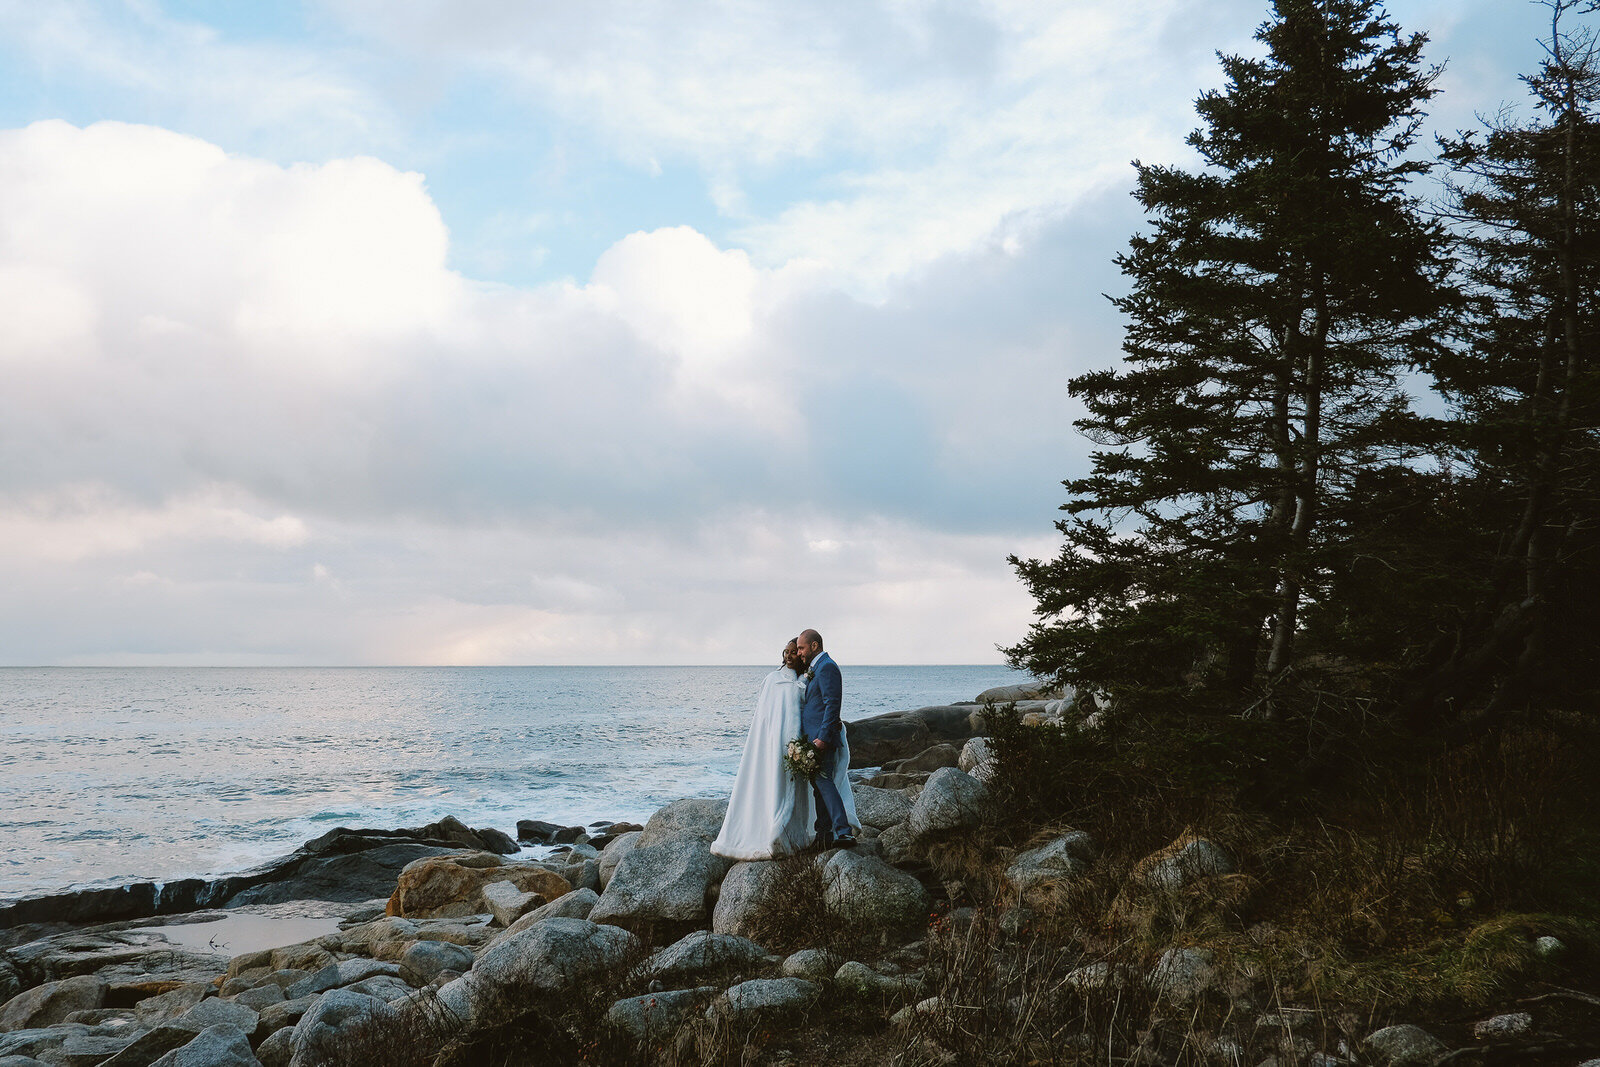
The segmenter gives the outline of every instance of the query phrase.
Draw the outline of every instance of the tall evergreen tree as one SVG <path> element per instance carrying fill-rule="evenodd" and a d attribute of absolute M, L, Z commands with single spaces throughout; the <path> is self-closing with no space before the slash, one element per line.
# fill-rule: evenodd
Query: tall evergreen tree
<path fill-rule="evenodd" d="M 1581 17 L 1600 8 L 1593 0 L 1544 0 L 1551 22 L 1539 71 L 1526 77 L 1534 114 L 1519 122 L 1507 111 L 1479 131 L 1442 142 L 1444 158 L 1455 166 L 1450 208 L 1462 227 L 1466 272 L 1476 299 L 1465 346 L 1433 362 L 1432 372 L 1457 408 L 1461 447 L 1472 463 L 1473 492 L 1482 502 L 1478 585 L 1453 626 L 1442 628 L 1409 696 L 1411 711 L 1424 723 L 1468 718 L 1483 725 L 1519 709 L 1594 695 L 1600 662 L 1600 365 L 1595 356 L 1600 337 L 1600 40 Z"/>
<path fill-rule="evenodd" d="M 1014 664 L 1072 684 L 1149 687 L 1204 677 L 1235 689 L 1278 680 L 1296 661 L 1303 608 L 1317 600 L 1340 548 L 1337 519 L 1362 506 L 1355 487 L 1362 469 L 1399 460 L 1419 438 L 1400 377 L 1430 354 L 1446 263 L 1439 226 L 1421 213 L 1410 183 L 1427 166 L 1408 157 L 1438 71 L 1422 66 L 1423 35 L 1404 36 L 1374 0 L 1273 0 L 1270 18 L 1256 32 L 1266 57 L 1221 56 L 1227 86 L 1198 99 L 1202 127 L 1188 139 L 1205 164 L 1200 170 L 1137 164 L 1137 196 L 1151 223 L 1118 261 L 1132 288 L 1113 303 L 1128 318 L 1123 366 L 1075 377 L 1069 388 L 1087 410 L 1076 426 L 1098 444 L 1089 476 L 1069 481 L 1064 551 L 1054 560 L 1012 560 L 1036 600 L 1041 619 L 1009 654 Z"/>

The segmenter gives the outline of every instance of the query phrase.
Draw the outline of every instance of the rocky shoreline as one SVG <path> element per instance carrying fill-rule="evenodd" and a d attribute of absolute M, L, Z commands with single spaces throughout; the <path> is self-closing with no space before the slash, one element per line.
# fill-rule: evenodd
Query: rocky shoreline
<path fill-rule="evenodd" d="M 0 1067 L 276 1067 L 399 1062 L 398 1045 L 446 1044 L 498 1026 L 508 1003 L 556 1003 L 601 986 L 596 1028 L 645 1057 L 676 1047 L 679 1062 L 692 1062 L 707 1033 L 784 1032 L 826 1000 L 866 1012 L 885 1034 L 914 1035 L 927 1020 L 967 1009 L 940 996 L 929 954 L 1024 933 L 1037 905 L 1096 862 L 1097 844 L 1088 834 L 1068 829 L 1009 857 L 1002 873 L 1012 905 L 995 917 L 957 906 L 960 888 L 939 880 L 929 863 L 931 850 L 982 825 L 995 769 L 983 715 L 993 701 L 1014 702 L 1035 721 L 1055 721 L 1072 712 L 1069 702 L 1014 688 L 983 694 L 978 702 L 898 712 L 850 725 L 862 838 L 858 847 L 775 861 L 731 862 L 709 852 L 727 807 L 724 800 L 684 799 L 659 809 L 644 825 L 601 822 L 578 828 L 524 819 L 517 836 L 547 853 L 524 859 L 510 835 L 448 819 L 408 830 L 333 830 L 272 865 L 229 878 L 40 897 L 0 911 Z M 1222 984 L 1217 963 L 1205 949 L 1172 946 L 1147 966 L 1082 960 L 1058 985 L 1085 994 L 1138 992 L 1178 1011 Z M 1446 1045 L 1417 1026 L 1380 1027 L 1355 1045 L 1323 1049 L 1285 1022 L 1285 1054 L 1273 1064 L 1432 1064 L 1446 1056 Z M 1128 893 L 1176 896 L 1239 877 L 1226 849 L 1192 834 L 1143 859 L 1130 873 Z M 775 953 L 773 916 L 807 879 L 814 882 L 820 924 Z M 1526 1033 L 1528 1017 L 1510 1013 L 1482 1021 L 1489 1033 Z M 956 1062 L 926 1037 L 902 1064 Z M 1123 1049 L 1117 1062 L 1165 1063 L 1158 1052 Z M 1214 1062 L 1242 1063 L 1219 1037 Z M 852 950 L 825 935 L 832 927 L 853 932 Z M 285 944 L 276 932 L 322 930 Z"/>

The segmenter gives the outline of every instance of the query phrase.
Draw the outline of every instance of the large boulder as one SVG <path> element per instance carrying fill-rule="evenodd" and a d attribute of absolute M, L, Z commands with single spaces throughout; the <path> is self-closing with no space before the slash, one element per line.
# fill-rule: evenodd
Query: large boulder
<path fill-rule="evenodd" d="M 464 946 L 438 941 L 416 941 L 406 949 L 400 960 L 400 976 L 419 987 L 425 985 L 442 972 L 449 971 L 464 973 L 471 969 L 476 958 L 473 952 Z"/>
<path fill-rule="evenodd" d="M 1208 840 L 1186 833 L 1166 847 L 1145 857 L 1135 865 L 1131 877 L 1135 883 L 1159 892 L 1175 892 L 1204 878 L 1234 873 L 1235 865 L 1228 853 Z"/>
<path fill-rule="evenodd" d="M 711 894 L 732 863 L 711 853 L 710 846 L 720 829 L 727 801 L 681 800 L 662 808 L 651 819 L 616 867 L 589 916 L 593 921 L 642 931 L 656 929 L 677 933 L 702 924 L 710 917 Z"/>
<path fill-rule="evenodd" d="M 884 770 L 899 773 L 931 772 L 940 768 L 958 766 L 962 750 L 953 745 L 942 741 L 910 757 L 884 765 Z"/>
<path fill-rule="evenodd" d="M 712 929 L 715 933 L 748 936 L 757 930 L 757 917 L 783 879 L 783 866 L 775 861 L 745 861 L 734 864 L 722 880 L 712 919 Z"/>
<path fill-rule="evenodd" d="M 0 1032 L 44 1028 L 63 1022 L 71 1012 L 101 1008 L 105 1003 L 109 984 L 96 976 L 81 975 L 42 984 L 19 994 L 0 1006 Z"/>
<path fill-rule="evenodd" d="M 343 989 L 336 989 L 323 994 L 296 1024 L 291 1042 L 293 1067 L 312 1067 L 329 1058 L 341 1046 L 350 1044 L 352 1030 L 370 1026 L 376 1027 L 395 1022 L 395 1009 L 381 999 Z"/>
<path fill-rule="evenodd" d="M 188 1043 L 166 1053 L 155 1060 L 149 1067 L 260 1067 L 260 1063 L 251 1048 L 247 1032 L 225 1023 L 219 1023 L 201 1031 Z"/>
<path fill-rule="evenodd" d="M 781 1024 L 793 1021 L 805 1012 L 820 994 L 820 986 L 800 978 L 786 977 L 773 979 L 754 979 L 735 985 L 713 1001 L 707 1009 L 707 1020 L 716 1020 L 719 1016 L 737 1029 L 757 1024 Z"/>
<path fill-rule="evenodd" d="M 549 918 L 485 951 L 468 977 L 481 990 L 513 988 L 544 994 L 560 994 L 576 983 L 624 964 L 641 946 L 637 938 L 621 928 L 578 919 Z"/>
<path fill-rule="evenodd" d="M 447 847 L 407 842 L 377 844 L 356 853 L 312 854 L 299 852 L 265 875 L 253 874 L 212 882 L 218 903 L 224 900 L 231 906 L 247 904 L 277 904 L 300 900 L 318 900 L 349 903 L 360 903 L 391 892 L 402 869 L 421 859 L 446 855 L 456 850 Z M 230 891 L 231 885 L 239 881 L 246 882 L 236 891 Z"/>
<path fill-rule="evenodd" d="M 692 981 L 737 969 L 749 967 L 765 959 L 767 953 L 760 945 L 744 937 L 701 930 L 693 932 L 654 955 L 640 967 L 640 977 L 669 986 L 682 985 Z"/>
<path fill-rule="evenodd" d="M 493 828 L 472 829 L 453 817 L 447 816 L 440 820 L 420 827 L 389 830 L 378 829 L 337 827 L 304 845 L 303 850 L 317 854 L 357 852 L 397 842 L 507 854 L 518 852 L 521 847 L 508 834 Z"/>
<path fill-rule="evenodd" d="M 495 882 L 509 882 L 518 890 L 539 895 L 546 903 L 572 890 L 564 878 L 538 864 L 507 864 L 491 853 L 463 853 L 420 860 L 407 866 L 401 873 L 387 907 L 388 913 L 409 918 L 458 917 L 486 913 L 491 909 L 483 894 L 484 887 Z"/>
<path fill-rule="evenodd" d="M 606 845 L 598 862 L 598 873 L 602 890 L 609 882 L 622 860 L 637 844 L 643 831 L 624 832 Z"/>
<path fill-rule="evenodd" d="M 1096 855 L 1096 849 L 1091 837 L 1083 831 L 1070 831 L 1043 845 L 1017 855 L 1006 871 L 1007 880 L 1021 893 L 1042 885 L 1061 882 L 1086 872 Z"/>
<path fill-rule="evenodd" d="M 487 947 L 492 947 L 530 928 L 535 924 L 549 918 L 565 918 L 588 919 L 599 896 L 594 890 L 585 888 L 575 890 L 542 907 L 524 915 L 489 941 Z"/>
<path fill-rule="evenodd" d="M 906 793 L 896 789 L 885 789 L 862 784 L 851 786 L 859 820 L 862 826 L 883 830 L 903 821 L 909 816 L 913 802 Z"/>
<path fill-rule="evenodd" d="M 1048 699 L 1056 695 L 1049 683 L 1036 680 L 1028 682 L 991 688 L 979 694 L 976 699 L 979 704 L 992 703 L 998 704 Z"/>
<path fill-rule="evenodd" d="M 992 738 L 987 737 L 972 737 L 965 743 L 957 763 L 957 767 L 982 782 L 989 783 L 998 771 L 998 758 Z"/>
<path fill-rule="evenodd" d="M 932 904 L 931 894 L 916 878 L 879 859 L 840 849 L 829 858 L 823 870 L 824 902 L 829 914 L 841 921 L 873 927 L 898 928 L 926 923 Z"/>
<path fill-rule="evenodd" d="M 913 837 L 920 839 L 936 834 L 973 827 L 980 823 L 988 800 L 988 789 L 982 782 L 954 767 L 945 767 L 933 772 L 919 794 L 905 825 Z"/>
<path fill-rule="evenodd" d="M 850 764 L 851 768 L 874 767 L 913 755 L 927 748 L 934 740 L 928 722 L 915 712 L 897 710 L 846 724 L 850 750 Z"/>
<path fill-rule="evenodd" d="M 548 901 L 538 893 L 520 890 L 512 881 L 491 881 L 481 888 L 481 893 L 490 913 L 499 925 L 508 927 L 524 914 L 531 910 L 544 906 Z"/>
<path fill-rule="evenodd" d="M 720 992 L 716 985 L 667 991 L 626 998 L 614 1002 L 606 1016 L 608 1024 L 640 1042 L 655 1040 L 671 1033 L 698 1008 Z"/>

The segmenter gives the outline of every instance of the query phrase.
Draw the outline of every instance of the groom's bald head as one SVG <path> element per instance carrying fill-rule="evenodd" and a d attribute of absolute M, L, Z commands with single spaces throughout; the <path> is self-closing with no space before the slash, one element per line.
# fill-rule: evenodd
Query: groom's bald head
<path fill-rule="evenodd" d="M 823 650 L 823 640 L 819 632 L 811 628 L 802 631 L 797 640 L 798 648 L 808 663 Z"/>

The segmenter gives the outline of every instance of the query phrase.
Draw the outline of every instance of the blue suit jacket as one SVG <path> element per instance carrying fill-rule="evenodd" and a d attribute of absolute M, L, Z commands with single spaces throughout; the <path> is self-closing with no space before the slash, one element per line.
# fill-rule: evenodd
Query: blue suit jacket
<path fill-rule="evenodd" d="M 806 690 L 801 711 L 801 725 L 806 736 L 814 740 L 820 739 L 831 748 L 839 748 L 842 696 L 842 679 L 840 669 L 825 652 L 821 652 L 812 662 L 809 669 L 814 674 Z"/>

